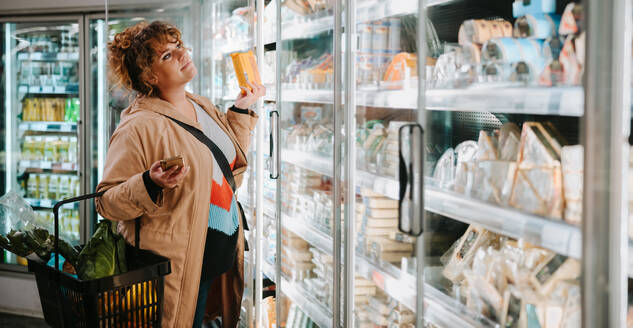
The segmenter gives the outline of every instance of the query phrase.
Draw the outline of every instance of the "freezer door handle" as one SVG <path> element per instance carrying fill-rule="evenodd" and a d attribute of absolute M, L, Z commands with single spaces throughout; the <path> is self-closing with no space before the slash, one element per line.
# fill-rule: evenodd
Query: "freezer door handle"
<path fill-rule="evenodd" d="M 273 111 L 269 113 L 270 121 L 270 132 L 269 136 L 270 144 L 269 155 L 271 160 L 270 179 L 278 179 L 280 170 L 279 165 L 280 165 L 278 153 L 279 151 L 279 111 Z"/>
<path fill-rule="evenodd" d="M 415 123 L 402 126 L 399 130 L 399 200 L 398 223 L 399 230 L 412 236 L 419 236 L 423 231 L 424 202 L 423 197 L 423 129 L 420 124 Z"/>

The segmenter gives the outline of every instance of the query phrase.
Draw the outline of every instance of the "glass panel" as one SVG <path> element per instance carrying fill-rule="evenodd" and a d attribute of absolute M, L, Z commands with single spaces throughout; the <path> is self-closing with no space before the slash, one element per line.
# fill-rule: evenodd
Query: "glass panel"
<path fill-rule="evenodd" d="M 306 2 L 294 1 L 285 1 L 281 7 L 282 44 L 275 54 L 281 57 L 281 102 L 280 106 L 281 148 L 281 208 L 282 235 L 281 268 L 283 279 L 281 290 L 286 299 L 282 302 L 287 313 L 286 326 L 313 326 L 328 327 L 332 326 L 333 306 L 333 276 L 334 264 L 333 260 L 334 198 L 334 77 L 334 29 L 333 2 L 323 1 Z M 341 300 L 344 292 L 341 288 L 340 295 Z"/>
<path fill-rule="evenodd" d="M 58 200 L 79 195 L 80 189 L 80 178 L 78 130 L 77 123 L 80 118 L 79 83 L 79 58 L 80 54 L 79 25 L 76 21 L 60 22 L 28 22 L 3 24 L 3 43 L 4 89 L 3 96 L 5 108 L 2 141 L 5 157 L 2 192 L 15 191 L 25 198 L 34 209 L 38 222 L 52 232 L 53 228 L 53 218 L 52 207 Z M 78 243 L 81 233 L 78 203 L 60 208 L 60 235 L 69 242 Z M 5 252 L 3 262 L 27 265 L 25 260 Z"/>
<path fill-rule="evenodd" d="M 416 296 L 415 237 L 399 231 L 398 213 L 399 209 L 399 153 L 407 156 L 411 142 L 415 142 L 408 133 L 403 133 L 403 150 L 399 144 L 399 131 L 418 121 L 417 33 L 418 11 L 417 1 L 394 1 L 357 1 L 355 33 L 358 43 L 351 55 L 354 56 L 356 89 L 353 99 L 357 105 L 353 108 L 356 121 L 356 163 L 352 163 L 356 169 L 356 205 L 353 213 L 355 218 L 355 244 L 354 315 L 358 326 L 402 326 L 415 325 L 415 308 Z M 407 222 L 411 219 L 407 212 L 403 220 Z"/>
<path fill-rule="evenodd" d="M 433 46 L 426 59 L 425 166 L 425 273 L 426 285 L 425 296 L 436 308 L 448 303 L 453 325 L 462 325 L 474 320 L 490 325 L 515 326 L 531 320 L 535 325 L 580 327 L 580 292 L 583 161 L 583 148 L 580 144 L 580 118 L 584 113 L 581 79 L 584 61 L 584 29 L 582 7 L 575 3 L 543 0 L 539 1 L 494 1 L 486 5 L 476 2 L 453 2 L 428 8 L 426 43 Z"/>

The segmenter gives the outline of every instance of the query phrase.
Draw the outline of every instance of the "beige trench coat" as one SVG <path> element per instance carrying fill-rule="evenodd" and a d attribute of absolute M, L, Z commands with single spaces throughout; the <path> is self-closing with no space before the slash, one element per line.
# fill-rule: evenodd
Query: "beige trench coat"
<path fill-rule="evenodd" d="M 190 120 L 179 112 L 169 103 L 158 98 L 148 97 L 139 97 L 121 114 L 121 122 L 111 138 L 102 180 L 97 187 L 97 191 L 108 191 L 96 203 L 97 211 L 105 218 L 119 222 L 118 227 L 120 233 L 132 244 L 134 237 L 134 219 L 141 216 L 140 247 L 157 253 L 170 259 L 172 272 L 165 280 L 163 327 L 191 327 L 196 306 L 208 220 L 212 173 L 212 155 L 209 149 L 188 132 L 165 116 L 171 117 L 200 129 L 199 123 Z M 215 281 L 209 292 L 207 315 L 211 317 L 222 315 L 225 327 L 235 327 L 238 323 L 243 289 L 243 262 L 244 248 L 243 227 L 240 223 L 237 250 L 237 257 L 233 268 Z M 247 163 L 245 154 L 249 146 L 251 132 L 257 123 L 257 116 L 250 110 L 248 115 L 230 111 L 226 114 L 221 113 L 208 99 L 191 94 L 187 94 L 218 122 L 235 144 L 237 156 L 234 171 L 236 185 L 240 186 Z M 164 190 L 156 204 L 150 199 L 141 175 L 156 161 L 180 154 L 191 169 L 180 186 L 170 190 Z"/>

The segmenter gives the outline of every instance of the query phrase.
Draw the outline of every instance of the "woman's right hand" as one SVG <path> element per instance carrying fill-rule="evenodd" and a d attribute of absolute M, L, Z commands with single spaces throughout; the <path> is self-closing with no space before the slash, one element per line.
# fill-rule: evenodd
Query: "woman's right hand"
<path fill-rule="evenodd" d="M 165 171 L 164 172 L 161 166 L 160 161 L 156 161 L 150 168 L 149 172 L 151 180 L 156 184 L 164 189 L 170 189 L 174 188 L 180 184 L 184 179 L 190 170 L 189 166 L 182 167 L 174 166 Z"/>

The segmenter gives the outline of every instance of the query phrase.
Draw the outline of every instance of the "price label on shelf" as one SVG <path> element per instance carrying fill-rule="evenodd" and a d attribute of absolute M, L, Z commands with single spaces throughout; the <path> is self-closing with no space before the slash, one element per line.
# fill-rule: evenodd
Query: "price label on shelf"
<path fill-rule="evenodd" d="M 57 54 L 57 59 L 60 60 L 64 60 L 68 59 L 68 53 L 61 52 Z"/>
<path fill-rule="evenodd" d="M 64 93 L 66 89 L 65 90 L 65 86 L 55 86 L 53 87 L 54 89 L 54 93 Z"/>
<path fill-rule="evenodd" d="M 73 163 L 62 163 L 61 166 L 62 169 L 65 170 L 74 170 L 75 166 L 75 164 Z"/>
<path fill-rule="evenodd" d="M 29 55 L 27 54 L 29 53 L 20 53 L 19 55 L 18 53 L 17 59 L 20 60 L 27 60 Z"/>
<path fill-rule="evenodd" d="M 40 93 L 40 87 L 38 86 L 30 86 L 28 90 L 29 90 L 29 93 Z"/>
<path fill-rule="evenodd" d="M 42 58 L 42 53 L 32 53 L 30 57 L 31 57 L 31 60 L 41 60 Z"/>
<path fill-rule="evenodd" d="M 30 161 L 20 161 L 20 163 L 19 164 L 21 168 L 26 168 L 30 167 Z"/>
<path fill-rule="evenodd" d="M 42 169 L 50 169 L 52 168 L 52 164 L 51 162 L 43 161 L 41 161 L 39 167 Z"/>
<path fill-rule="evenodd" d="M 32 130 L 39 131 L 46 131 L 47 127 L 47 125 L 43 123 L 33 123 L 30 125 L 30 129 Z"/>
<path fill-rule="evenodd" d="M 42 199 L 40 200 L 39 201 L 40 207 L 53 207 L 53 202 L 51 200 L 47 199 Z"/>
<path fill-rule="evenodd" d="M 45 93 L 53 93 L 53 86 L 43 86 L 42 88 L 42 92 Z"/>
<path fill-rule="evenodd" d="M 60 128 L 61 131 L 64 132 L 71 132 L 72 130 L 72 125 L 70 124 L 62 124 Z"/>

